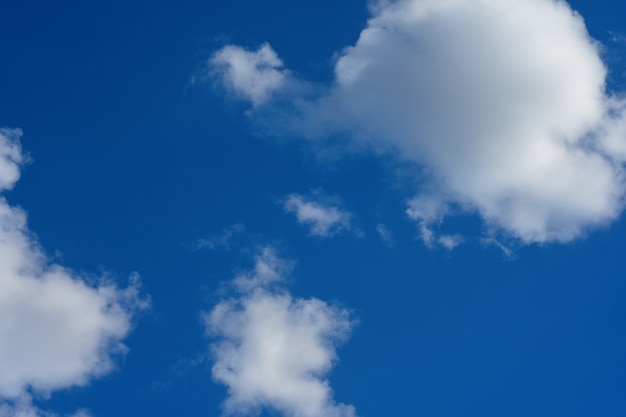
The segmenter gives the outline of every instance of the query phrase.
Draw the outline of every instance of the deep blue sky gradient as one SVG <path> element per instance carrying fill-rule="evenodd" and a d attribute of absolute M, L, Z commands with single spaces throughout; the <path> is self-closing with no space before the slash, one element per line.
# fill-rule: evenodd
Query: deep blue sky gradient
<path fill-rule="evenodd" d="M 332 79 L 332 54 L 355 42 L 368 16 L 365 1 L 196 1 L 3 1 L 0 5 L 0 125 L 24 129 L 23 146 L 32 158 L 16 188 L 6 195 L 10 202 L 27 209 L 30 227 L 51 256 L 77 271 L 113 273 L 121 283 L 132 271 L 139 271 L 154 308 L 142 316 L 127 343 L 131 350 L 113 373 L 85 387 L 56 393 L 44 406 L 63 413 L 86 407 L 97 417 L 196 417 L 217 415 L 226 390 L 211 381 L 209 362 L 193 363 L 208 352 L 199 314 L 218 300 L 218 286 L 251 262 L 248 251 L 260 244 L 274 244 L 298 263 L 289 287 L 297 297 L 318 297 L 350 308 L 360 321 L 349 341 L 339 351 L 340 362 L 330 377 L 338 401 L 354 404 L 360 417 L 402 416 L 423 417 L 626 417 L 626 280 L 625 275 L 626 221 L 622 220 L 573 244 L 517 247 L 515 259 L 509 260 L 495 247 L 484 247 L 476 239 L 451 252 L 428 250 L 417 240 L 415 226 L 402 214 L 415 185 L 397 176 L 395 162 L 369 155 L 346 155 L 330 162 L 317 160 L 300 142 L 259 138 L 243 114 L 245 106 L 228 100 L 209 83 L 195 83 L 211 53 L 228 42 L 256 46 L 267 40 L 291 68 L 318 82 Z M 331 240 L 314 239 L 281 208 L 280 199 L 291 193 L 306 193 L 313 188 L 340 198 L 366 236 L 341 235 Z M 591 35 L 603 43 L 614 89 L 626 86 L 626 41 L 612 42 L 610 33 L 626 36 L 626 5 L 619 0 L 570 2 L 585 18 Z M 244 223 L 247 233 L 238 237 L 231 251 L 194 250 L 194 243 L 236 223 Z M 479 236 L 480 221 L 465 215 L 443 225 Z M 396 241 L 390 248 L 376 236 L 376 224 L 385 223 Z"/>

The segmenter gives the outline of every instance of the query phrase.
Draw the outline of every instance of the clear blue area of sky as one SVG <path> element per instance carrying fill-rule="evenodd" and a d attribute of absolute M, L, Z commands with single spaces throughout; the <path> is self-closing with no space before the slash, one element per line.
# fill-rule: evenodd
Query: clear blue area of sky
<path fill-rule="evenodd" d="M 296 296 L 317 297 L 349 307 L 360 321 L 351 338 L 339 351 L 340 362 L 330 377 L 338 401 L 354 404 L 360 417 L 403 416 L 426 417 L 622 417 L 626 415 L 626 221 L 621 220 L 572 244 L 518 247 L 515 260 L 506 260 L 499 250 L 472 241 L 451 252 L 427 250 L 417 239 L 415 225 L 404 216 L 405 204 L 416 188 L 398 179 L 392 160 L 366 155 L 346 155 L 330 162 L 319 161 L 298 141 L 279 141 L 258 137 L 243 115 L 246 106 L 228 101 L 209 84 L 193 84 L 211 53 L 228 42 L 252 46 L 268 41 L 292 69 L 316 81 L 332 79 L 332 54 L 355 42 L 368 17 L 365 0 L 257 1 L 10 1 L 0 2 L 0 125 L 24 129 L 23 147 L 32 157 L 15 189 L 7 193 L 8 200 L 27 209 L 30 226 L 45 249 L 63 264 L 80 271 L 113 271 L 120 280 L 138 270 L 153 301 L 153 309 L 142 316 L 127 343 L 131 350 L 115 372 L 84 387 L 55 393 L 45 407 L 63 412 L 86 406 L 97 417 L 200 417 L 217 415 L 226 390 L 211 382 L 210 363 L 192 365 L 208 349 L 199 314 L 216 303 L 219 285 L 251 262 L 244 250 L 272 242 L 298 263 L 289 287 Z M 330 240 L 314 239 L 281 208 L 279 200 L 289 193 L 306 193 L 313 188 L 340 197 L 366 237 L 342 235 Z M 626 5 L 622 0 L 578 1 L 570 2 L 585 18 L 591 35 L 605 44 L 605 58 L 611 70 L 610 87 L 626 91 L 626 41 L 611 41 L 612 34 L 626 36 Z M 194 242 L 236 223 L 244 223 L 247 231 L 231 251 L 194 251 Z M 461 216 L 443 225 L 479 236 L 481 224 L 474 216 Z M 384 222 L 395 237 L 391 248 L 378 239 L 375 227 Z"/>

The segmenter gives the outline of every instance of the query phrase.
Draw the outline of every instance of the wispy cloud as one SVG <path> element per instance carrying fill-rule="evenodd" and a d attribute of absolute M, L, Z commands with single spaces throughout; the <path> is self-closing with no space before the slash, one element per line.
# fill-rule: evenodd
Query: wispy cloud
<path fill-rule="evenodd" d="M 484 237 L 479 241 L 485 246 L 493 246 L 501 250 L 505 258 L 509 260 L 515 259 L 515 253 L 513 249 L 509 247 L 505 246 L 505 244 L 496 239 L 492 237 Z"/>
<path fill-rule="evenodd" d="M 277 255 L 276 250 L 271 247 L 263 247 L 255 258 L 255 264 L 253 270 L 239 274 L 233 279 L 233 283 L 237 290 L 242 293 L 246 293 L 254 290 L 258 288 L 268 288 L 276 284 L 282 283 L 285 278 L 290 275 L 295 265 L 293 261 L 281 258 Z"/>
<path fill-rule="evenodd" d="M 381 223 L 377 225 L 376 230 L 383 242 L 389 246 L 393 245 L 394 243 L 393 235 L 386 225 L 382 223 Z"/>
<path fill-rule="evenodd" d="M 340 232 L 345 230 L 349 230 L 351 226 L 351 214 L 337 205 L 320 201 L 315 201 L 315 197 L 319 198 L 319 194 L 312 197 L 307 197 L 297 194 L 292 194 L 287 197 L 284 203 L 284 208 L 286 212 L 295 214 L 297 219 L 298 223 L 309 226 L 311 235 L 323 237 L 331 237 Z"/>
<path fill-rule="evenodd" d="M 334 133 L 347 133 L 355 144 L 369 143 L 377 152 L 390 153 L 423 168 L 417 197 L 436 201 L 438 208 L 453 205 L 462 211 L 479 213 L 487 229 L 498 230 L 524 243 L 567 242 L 585 235 L 588 230 L 609 224 L 623 212 L 626 187 L 626 99 L 605 90 L 607 71 L 600 57 L 598 44 L 588 34 L 583 20 L 565 1 L 549 0 L 474 1 L 402 0 L 378 2 L 371 10 L 373 14 L 355 45 L 341 51 L 334 67 L 335 79 L 312 99 L 284 85 L 279 95 L 266 90 L 263 102 L 251 100 L 257 108 L 248 114 L 254 118 L 267 118 L 289 131 L 296 130 L 301 137 L 324 137 Z M 426 219 L 413 217 L 422 226 L 432 230 Z M 452 247 L 458 240 L 445 238 L 441 244 Z M 234 71 L 236 64 L 223 60 L 223 67 Z M 221 75 L 224 82 L 232 86 L 226 69 Z"/>
<path fill-rule="evenodd" d="M 196 249 L 203 249 L 205 248 L 213 250 L 220 249 L 230 249 L 233 239 L 238 235 L 245 233 L 245 226 L 242 224 L 236 224 L 224 229 L 220 232 L 207 238 L 202 238 L 197 240 L 195 246 Z"/>
<path fill-rule="evenodd" d="M 56 390 L 87 384 L 94 378 L 112 371 L 115 357 L 124 354 L 128 350 L 122 341 L 130 332 L 135 313 L 147 307 L 149 302 L 140 296 L 140 284 L 138 276 L 133 276 L 128 288 L 119 288 L 110 281 L 103 280 L 96 286 L 90 285 L 80 276 L 66 268 L 51 262 L 28 229 L 25 212 L 12 206 L 0 195 L 0 404 L 0 415 L 35 416 L 40 412 L 31 404 L 31 394 L 46 395 Z M 12 188 L 19 178 L 20 164 L 23 160 L 20 144 L 20 130 L 0 130 L 0 192 Z"/>
<path fill-rule="evenodd" d="M 228 387 L 228 397 L 224 404 L 226 414 L 255 415 L 263 408 L 272 409 L 287 417 L 354 417 L 353 406 L 335 403 L 329 382 L 325 377 L 337 360 L 336 346 L 349 336 L 353 323 L 348 312 L 317 299 L 305 299 L 295 298 L 279 285 L 293 267 L 293 262 L 279 257 L 273 248 L 262 248 L 256 260 L 254 269 L 235 278 L 236 296 L 220 302 L 209 312 L 203 314 L 208 334 L 217 339 L 210 347 L 215 361 L 212 371 L 214 379 Z"/>
<path fill-rule="evenodd" d="M 450 250 L 455 248 L 464 242 L 464 238 L 460 235 L 456 234 L 453 235 L 439 234 L 434 230 L 434 226 L 439 225 L 448 212 L 448 208 L 447 204 L 443 203 L 438 199 L 424 196 L 419 196 L 410 201 L 406 212 L 409 217 L 417 222 L 420 237 L 425 246 L 431 249 L 441 247 Z"/>

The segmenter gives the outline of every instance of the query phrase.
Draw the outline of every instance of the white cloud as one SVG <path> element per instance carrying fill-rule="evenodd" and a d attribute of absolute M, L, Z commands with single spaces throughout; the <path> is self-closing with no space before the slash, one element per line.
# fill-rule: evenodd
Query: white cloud
<path fill-rule="evenodd" d="M 458 211 L 478 212 L 490 233 L 505 232 L 525 243 L 567 242 L 585 234 L 588 230 L 606 225 L 618 217 L 624 207 L 626 144 L 626 100 L 605 91 L 607 71 L 600 57 L 598 44 L 588 35 L 583 19 L 562 0 L 401 0 L 380 2 L 355 45 L 345 49 L 336 62 L 334 84 L 314 100 L 306 100 L 295 90 L 290 100 L 299 122 L 276 119 L 290 129 L 299 124 L 301 135 L 309 137 L 325 132 L 349 132 L 356 142 L 366 142 L 379 152 L 392 153 L 423 168 L 422 187 L 418 197 L 431 200 L 439 214 L 451 205 Z M 258 112 L 256 117 L 266 117 L 276 112 Z M 413 217 L 421 224 L 430 225 L 423 218 Z M 273 106 L 267 98 L 265 107 Z"/>
<path fill-rule="evenodd" d="M 20 144 L 18 140 L 22 133 L 20 129 L 0 129 L 0 192 L 6 190 L 11 189 L 18 180 L 20 176 L 20 165 L 24 159 L 22 154 Z"/>
<path fill-rule="evenodd" d="M 60 265 L 52 264 L 37 243 L 27 226 L 25 213 L 18 208 L 10 206 L 4 197 L 0 198 L 0 402 L 5 401 L 0 410 L 0 416 L 14 410 L 15 415 L 26 416 L 39 412 L 29 404 L 31 393 L 45 396 L 56 390 L 87 384 L 91 379 L 112 371 L 115 355 L 124 354 L 127 349 L 122 341 L 129 334 L 134 313 L 147 306 L 147 302 L 139 297 L 139 277 L 132 277 L 130 286 L 124 289 L 117 288 L 112 282 L 102 282 L 95 286 L 89 285 L 78 275 Z M 19 178 L 19 165 L 22 160 L 19 141 L 20 131 L 2 130 L 0 134 L 0 191 L 11 188 Z"/>
<path fill-rule="evenodd" d="M 463 237 L 457 234 L 453 235 L 442 235 L 437 238 L 437 243 L 441 246 L 446 249 L 451 250 L 455 248 L 464 242 Z"/>
<path fill-rule="evenodd" d="M 287 197 L 284 204 L 284 208 L 287 213 L 295 213 L 298 223 L 310 226 L 310 235 L 324 237 L 331 237 L 340 231 L 350 229 L 350 224 L 351 214 L 335 205 L 313 200 L 296 194 L 292 194 Z"/>
<path fill-rule="evenodd" d="M 272 247 L 266 247 L 261 250 L 259 255 L 255 257 L 255 265 L 253 270 L 238 275 L 234 278 L 233 283 L 238 291 L 243 292 L 248 292 L 258 288 L 267 288 L 277 283 L 281 283 L 292 271 L 295 265 L 293 261 L 280 258 Z"/>
<path fill-rule="evenodd" d="M 283 87 L 289 75 L 288 71 L 282 69 L 283 64 L 269 44 L 265 43 L 255 51 L 250 51 L 240 47 L 229 45 L 220 50 L 212 56 L 209 62 L 210 67 L 219 73 L 226 87 L 234 93 L 252 102 L 255 107 L 267 101 L 275 92 Z"/>
<path fill-rule="evenodd" d="M 406 212 L 407 216 L 417 222 L 421 239 L 426 247 L 433 249 L 436 247 L 442 247 L 450 251 L 464 242 L 464 238 L 458 234 L 452 235 L 440 235 L 436 233 L 433 227 L 442 222 L 449 210 L 447 204 L 431 196 L 424 195 L 413 198 L 409 203 Z"/>
<path fill-rule="evenodd" d="M 9 404 L 0 402 L 0 417 L 41 417 L 41 411 L 32 406 L 29 401 L 24 403 L 19 403 Z"/>
<path fill-rule="evenodd" d="M 237 297 L 220 302 L 211 311 L 203 315 L 208 333 L 219 340 L 211 345 L 215 363 L 212 370 L 214 379 L 228 387 L 228 397 L 223 406 L 227 414 L 255 414 L 264 408 L 270 408 L 288 417 L 354 417 L 354 407 L 336 403 L 333 399 L 333 393 L 325 376 L 337 360 L 336 346 L 348 337 L 353 324 L 347 311 L 330 305 L 317 299 L 300 299 L 292 297 L 287 291 L 268 287 L 267 282 L 279 283 L 292 268 L 292 262 L 280 259 L 272 248 L 265 248 L 257 258 L 254 270 L 237 278 L 239 293 Z M 241 285 L 242 280 L 247 280 L 249 285 Z"/>

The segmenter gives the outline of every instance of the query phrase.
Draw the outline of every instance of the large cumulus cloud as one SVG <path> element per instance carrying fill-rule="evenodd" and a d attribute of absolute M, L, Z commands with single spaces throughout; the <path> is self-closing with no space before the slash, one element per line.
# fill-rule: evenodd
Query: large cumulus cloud
<path fill-rule="evenodd" d="M 335 66 L 335 80 L 313 99 L 301 96 L 296 88 L 290 97 L 284 91 L 299 82 L 292 73 L 280 68 L 281 82 L 264 89 L 266 100 L 251 113 L 254 118 L 277 111 L 263 112 L 263 108 L 285 109 L 284 99 L 291 105 L 290 118 L 278 117 L 274 120 L 292 130 L 297 125 L 301 136 L 320 136 L 335 132 L 348 132 L 356 142 L 367 142 L 378 152 L 392 153 L 422 167 L 421 186 L 406 212 L 419 223 L 422 231 L 431 232 L 430 225 L 443 219 L 451 206 L 480 214 L 490 232 L 504 232 L 526 243 L 573 240 L 591 229 L 610 223 L 622 213 L 625 187 L 623 163 L 626 157 L 626 101 L 618 95 L 606 92 L 607 69 L 600 58 L 600 45 L 589 36 L 582 17 L 561 0 L 403 0 L 379 3 L 355 45 L 341 52 Z M 221 62 L 218 72 L 226 81 L 240 64 L 234 60 Z M 245 85 L 230 83 L 230 89 L 245 89 Z"/>

